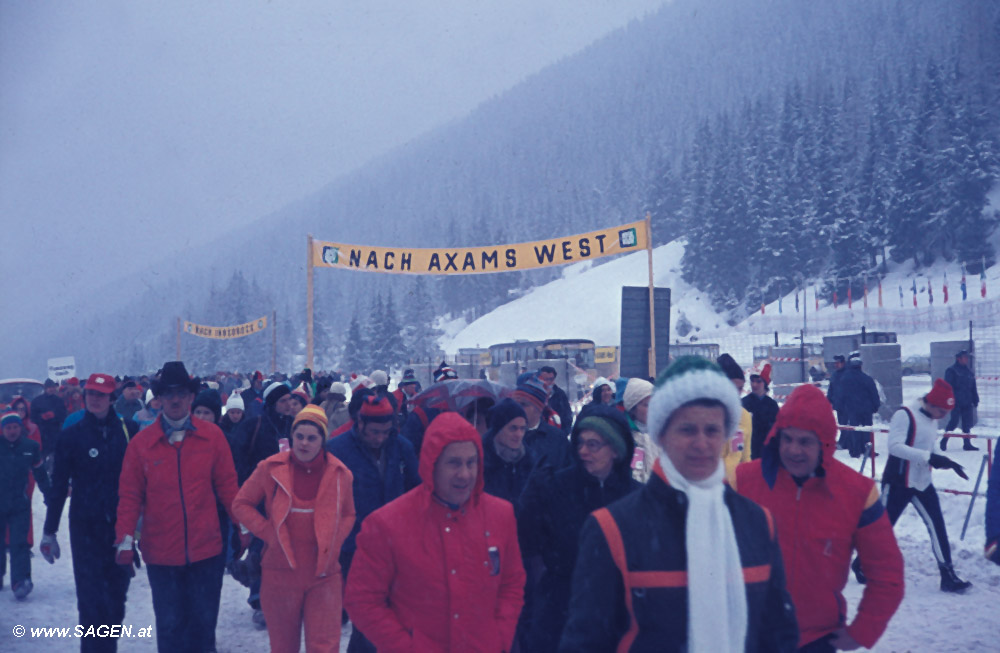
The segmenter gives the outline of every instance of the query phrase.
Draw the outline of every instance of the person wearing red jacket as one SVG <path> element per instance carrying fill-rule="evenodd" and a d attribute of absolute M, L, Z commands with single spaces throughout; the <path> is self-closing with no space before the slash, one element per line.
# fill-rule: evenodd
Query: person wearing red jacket
<path fill-rule="evenodd" d="M 216 425 L 190 416 L 191 406 L 200 382 L 190 377 L 181 361 L 166 362 L 158 379 L 152 382 L 152 391 L 163 403 L 161 416 L 130 440 L 122 463 L 116 524 L 116 562 L 131 568 L 135 554 L 133 539 L 141 514 L 143 522 L 139 547 L 146 562 L 156 624 L 157 647 L 159 651 L 215 651 L 215 636 L 224 568 L 223 545 L 216 504 L 216 496 L 235 521 L 230 508 L 238 490 L 233 459 L 225 436 Z"/>
<path fill-rule="evenodd" d="M 261 605 L 267 624 L 272 653 L 299 653 L 304 626 L 306 650 L 312 653 L 340 651 L 340 619 L 342 598 L 340 550 L 355 521 L 352 474 L 345 464 L 324 450 L 328 423 L 325 412 L 317 405 L 307 405 L 295 417 L 291 432 L 291 451 L 280 452 L 262 461 L 239 491 L 233 504 L 233 511 L 244 525 L 267 544 L 262 557 Z M 257 508 L 262 502 L 265 508 L 263 516 Z"/>
<path fill-rule="evenodd" d="M 518 545 L 514 512 L 511 503 L 484 493 L 482 443 L 477 430 L 456 413 L 444 412 L 429 424 L 421 450 L 419 467 L 422 484 L 369 515 L 363 523 L 346 588 L 345 606 L 353 624 L 382 652 L 495 652 L 510 651 L 523 601 L 525 574 Z"/>
<path fill-rule="evenodd" d="M 799 651 L 820 652 L 874 647 L 905 595 L 903 560 L 875 483 L 833 458 L 838 426 L 829 402 L 820 389 L 808 384 L 795 389 L 779 412 L 765 443 L 761 458 L 738 466 L 735 490 L 773 513 L 787 576 L 787 582 L 800 627 Z M 853 622 L 847 625 L 846 603 L 842 595 L 849 574 L 852 554 L 855 547 L 868 580 Z"/>

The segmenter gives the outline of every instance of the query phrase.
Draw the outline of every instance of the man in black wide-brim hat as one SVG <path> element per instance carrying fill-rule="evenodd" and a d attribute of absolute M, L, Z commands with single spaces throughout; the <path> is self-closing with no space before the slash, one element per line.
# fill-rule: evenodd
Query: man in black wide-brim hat
<path fill-rule="evenodd" d="M 160 417 L 130 440 L 122 466 L 116 528 L 117 563 L 131 567 L 133 556 L 133 536 L 141 513 L 143 520 L 140 546 L 147 568 L 156 622 L 157 648 L 161 651 L 215 651 L 215 634 L 224 568 L 223 545 L 216 505 L 216 496 L 229 512 L 238 489 L 232 456 L 224 434 L 215 424 L 191 417 L 191 406 L 200 382 L 189 375 L 182 361 L 167 362 L 152 386 L 153 394 L 163 402 Z"/>

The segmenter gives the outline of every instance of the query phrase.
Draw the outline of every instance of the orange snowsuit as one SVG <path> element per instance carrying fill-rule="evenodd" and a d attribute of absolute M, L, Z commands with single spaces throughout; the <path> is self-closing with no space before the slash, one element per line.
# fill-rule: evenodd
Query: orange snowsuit
<path fill-rule="evenodd" d="M 321 451 L 325 463 L 318 468 L 322 476 L 315 500 L 302 500 L 293 493 L 293 452 L 280 452 L 262 461 L 240 490 L 233 502 L 233 513 L 242 524 L 266 543 L 262 564 L 261 604 L 267 623 L 271 649 L 273 653 L 298 652 L 304 625 L 306 652 L 338 651 L 341 632 L 342 580 L 339 558 L 340 549 L 355 520 L 351 471 L 329 452 Z M 265 505 L 266 518 L 256 508 L 263 501 Z"/>

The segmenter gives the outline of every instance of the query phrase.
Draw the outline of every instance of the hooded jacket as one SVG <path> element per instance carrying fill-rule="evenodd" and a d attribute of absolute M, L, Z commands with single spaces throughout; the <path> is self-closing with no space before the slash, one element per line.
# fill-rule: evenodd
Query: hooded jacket
<path fill-rule="evenodd" d="M 799 647 L 846 626 L 849 635 L 863 646 L 871 648 L 879 638 L 904 597 L 903 561 L 891 526 L 874 482 L 834 459 L 837 429 L 831 406 L 822 392 L 813 386 L 806 385 L 796 389 L 782 408 L 765 444 L 761 458 L 737 467 L 735 490 L 772 512 L 785 565 L 788 590 L 795 606 L 800 630 Z M 778 433 L 784 428 L 793 426 L 817 433 L 822 446 L 820 463 L 813 475 L 803 481 L 794 479 L 780 462 Z M 842 593 L 848 579 L 852 554 L 857 549 L 867 581 L 854 621 L 847 626 L 847 607 Z"/>
<path fill-rule="evenodd" d="M 296 565 L 290 533 L 286 520 L 292 511 L 293 471 L 290 450 L 273 455 L 261 462 L 238 493 L 232 504 L 234 517 L 268 545 L 263 564 L 273 563 L 281 567 L 295 569 Z M 324 577 L 340 572 L 339 557 L 340 549 L 355 521 L 351 471 L 340 461 L 323 450 L 326 461 L 315 502 L 314 525 L 318 552 L 315 577 Z M 263 500 L 266 517 L 256 508 Z"/>
<path fill-rule="evenodd" d="M 511 503 L 483 493 L 483 450 L 478 432 L 456 413 L 442 413 L 432 422 L 425 433 L 420 458 L 421 485 L 372 513 L 363 523 L 347 585 L 345 606 L 354 625 L 382 652 L 497 652 L 510 650 L 522 604 L 525 580 Z M 471 497 L 458 510 L 448 507 L 434 496 L 434 466 L 447 444 L 473 441 L 479 453 L 478 471 Z"/>

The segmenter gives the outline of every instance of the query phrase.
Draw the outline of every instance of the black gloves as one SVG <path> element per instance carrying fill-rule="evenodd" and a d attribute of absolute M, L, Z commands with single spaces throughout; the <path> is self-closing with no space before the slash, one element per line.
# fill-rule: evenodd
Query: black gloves
<path fill-rule="evenodd" d="M 952 469 L 963 479 L 968 480 L 968 476 L 964 471 L 963 466 L 945 456 L 933 453 L 931 453 L 929 463 L 932 468 L 939 469 Z"/>

